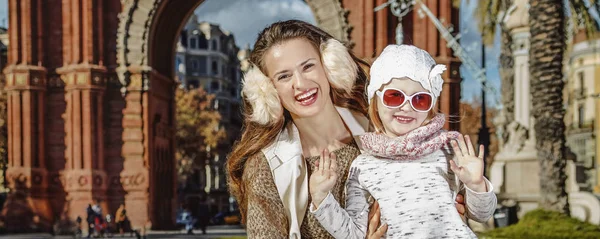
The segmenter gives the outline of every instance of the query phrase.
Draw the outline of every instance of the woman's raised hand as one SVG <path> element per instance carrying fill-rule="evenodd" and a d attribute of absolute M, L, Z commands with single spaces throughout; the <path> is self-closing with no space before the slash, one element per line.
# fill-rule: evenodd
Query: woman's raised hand
<path fill-rule="evenodd" d="M 321 156 L 319 160 L 316 165 L 316 169 L 310 177 L 309 185 L 309 189 L 312 199 L 313 205 L 317 208 L 323 200 L 327 197 L 328 193 L 332 190 L 337 180 L 337 175 L 336 170 L 337 166 L 335 154 L 331 153 L 326 149 L 322 151 Z"/>

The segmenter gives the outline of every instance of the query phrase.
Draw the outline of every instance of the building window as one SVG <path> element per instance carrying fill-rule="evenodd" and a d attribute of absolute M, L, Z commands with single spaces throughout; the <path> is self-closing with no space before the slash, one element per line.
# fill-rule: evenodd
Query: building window
<path fill-rule="evenodd" d="M 201 49 L 207 49 L 208 47 L 208 43 L 205 37 L 203 36 L 199 36 L 198 39 L 198 48 Z"/>
<path fill-rule="evenodd" d="M 199 87 L 199 81 L 196 79 L 192 80 L 191 79 L 188 83 L 189 90 L 190 89 L 195 89 Z"/>
<path fill-rule="evenodd" d="M 192 59 L 191 62 L 191 66 L 192 70 L 196 70 L 200 67 L 199 66 L 198 60 L 194 59 Z"/>
<path fill-rule="evenodd" d="M 198 56 L 199 62 L 199 67 L 198 71 L 199 73 L 204 75 L 208 74 L 207 69 L 207 63 L 208 61 L 206 56 L 200 56 L 199 58 Z"/>
<path fill-rule="evenodd" d="M 217 75 L 219 74 L 218 70 L 219 71 L 218 63 L 215 59 L 214 61 L 213 59 L 211 67 L 212 73 L 213 75 Z"/>
<path fill-rule="evenodd" d="M 585 85 L 584 72 L 582 71 L 581 70 L 578 74 L 579 83 L 579 87 L 580 89 L 584 89 Z"/>
<path fill-rule="evenodd" d="M 219 90 L 219 82 L 217 81 L 213 81 L 211 84 L 211 91 L 214 92 Z"/>
<path fill-rule="evenodd" d="M 212 39 L 211 42 L 211 46 L 212 44 L 211 48 L 212 50 L 217 51 L 219 50 L 218 41 L 216 39 Z"/>
<path fill-rule="evenodd" d="M 579 128 L 582 128 L 584 123 L 584 115 L 585 117 L 584 107 L 583 105 L 579 105 L 578 112 L 578 120 Z"/>
<path fill-rule="evenodd" d="M 196 47 L 196 38 L 195 36 L 191 38 L 190 39 L 190 47 L 191 49 L 195 49 Z"/>

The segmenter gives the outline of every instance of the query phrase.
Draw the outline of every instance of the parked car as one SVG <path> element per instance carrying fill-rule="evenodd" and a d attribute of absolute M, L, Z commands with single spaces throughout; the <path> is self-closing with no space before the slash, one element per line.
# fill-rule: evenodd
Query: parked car
<path fill-rule="evenodd" d="M 224 225 L 222 224 L 231 225 L 236 225 L 241 223 L 241 216 L 239 210 L 235 210 L 237 211 L 220 212 L 215 215 L 211 220 L 211 223 L 215 225 Z"/>

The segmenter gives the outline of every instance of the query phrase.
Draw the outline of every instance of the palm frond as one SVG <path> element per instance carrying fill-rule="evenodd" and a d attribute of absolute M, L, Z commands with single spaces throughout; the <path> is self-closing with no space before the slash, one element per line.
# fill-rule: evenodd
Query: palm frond
<path fill-rule="evenodd" d="M 586 0 L 569 0 L 570 9 L 571 15 L 571 21 L 575 23 L 575 27 L 574 30 L 577 31 L 581 29 L 585 30 L 587 36 L 592 37 L 596 35 L 600 29 L 600 25 L 592 16 L 590 12 L 592 10 L 598 11 L 600 8 L 600 2 L 593 0 L 584 1 Z"/>

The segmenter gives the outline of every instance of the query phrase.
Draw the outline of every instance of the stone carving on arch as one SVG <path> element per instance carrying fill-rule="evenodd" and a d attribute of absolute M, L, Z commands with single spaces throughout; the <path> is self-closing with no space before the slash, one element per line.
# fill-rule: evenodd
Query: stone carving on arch
<path fill-rule="evenodd" d="M 122 86 L 121 93 L 126 94 L 126 88 L 130 83 L 130 79 L 129 75 L 132 73 L 148 73 L 153 70 L 148 61 L 149 51 L 149 42 L 150 30 L 158 8 L 162 2 L 170 0 L 121 0 L 122 7 L 122 11 L 119 15 L 119 23 L 117 35 L 117 60 L 118 66 L 116 70 L 120 82 Z M 346 43 L 349 48 L 354 45 L 350 39 L 350 33 L 352 29 L 347 18 L 349 11 L 343 8 L 340 0 L 305 0 L 311 9 L 316 19 L 317 25 L 334 36 L 336 38 Z M 141 74 L 145 77 L 149 74 Z M 147 84 L 142 83 L 143 86 Z"/>

